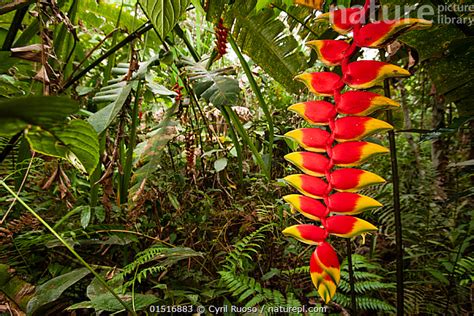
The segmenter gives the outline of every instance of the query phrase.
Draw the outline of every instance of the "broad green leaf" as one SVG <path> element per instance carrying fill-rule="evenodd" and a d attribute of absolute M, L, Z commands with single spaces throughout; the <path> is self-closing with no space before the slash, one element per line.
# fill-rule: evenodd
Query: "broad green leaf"
<path fill-rule="evenodd" d="M 105 216 L 106 216 L 104 207 L 102 206 L 98 206 L 94 207 L 94 214 L 96 219 L 101 223 L 105 220 Z"/>
<path fill-rule="evenodd" d="M 168 33 L 172 30 L 183 14 L 186 10 L 191 0 L 138 0 L 145 14 L 151 21 L 155 29 L 162 39 L 164 39 Z"/>
<path fill-rule="evenodd" d="M 206 70 L 202 64 L 196 64 L 187 68 L 190 73 L 190 78 L 194 83 L 195 90 L 196 94 L 217 107 L 228 105 L 229 106 L 235 105 L 237 101 L 240 91 L 239 83 L 236 79 L 225 75 L 225 74 L 229 73 L 229 69 L 222 69 L 211 71 Z"/>
<path fill-rule="evenodd" d="M 0 73 L 6 73 L 10 67 L 12 67 L 15 63 L 19 61 L 19 59 L 11 57 L 11 52 L 9 51 L 0 51 Z"/>
<path fill-rule="evenodd" d="M 77 119 L 69 121 L 67 125 L 59 125 L 49 128 L 33 127 L 27 131 L 26 136 L 33 150 L 46 155 L 67 159 L 71 163 L 77 168 L 83 172 L 87 172 L 91 174 L 97 165 L 99 160 L 99 150 L 98 137 L 92 126 L 85 121 Z"/>
<path fill-rule="evenodd" d="M 207 12 L 206 13 L 206 19 L 211 22 L 216 23 L 217 23 L 220 18 L 221 18 L 223 11 L 224 13 L 225 6 L 230 2 L 227 0 L 211 0 L 213 1 L 208 1 L 206 6 L 205 7 Z"/>
<path fill-rule="evenodd" d="M 265 8 L 258 12 L 254 11 L 255 0 L 236 0 L 226 17 L 226 22 L 229 24 L 233 23 L 232 33 L 242 51 L 246 54 L 267 73 L 291 92 L 296 93 L 303 88 L 301 84 L 292 79 L 304 69 L 308 66 L 300 45 L 294 36 L 290 32 L 285 32 L 286 28 L 285 24 L 274 13 L 272 9 Z"/>
<path fill-rule="evenodd" d="M 34 295 L 29 302 L 27 306 L 27 315 L 31 315 L 39 308 L 58 299 L 65 290 L 83 278 L 91 272 L 86 268 L 80 268 L 54 278 L 39 286 L 38 286 Z"/>
<path fill-rule="evenodd" d="M 214 170 L 215 168 L 216 172 L 219 172 L 225 169 L 226 167 L 228 162 L 227 158 L 220 158 L 214 162 Z"/>
<path fill-rule="evenodd" d="M 170 90 L 165 87 L 164 86 L 152 81 L 146 83 L 147 88 L 155 95 L 170 96 L 175 96 L 176 94 L 176 92 Z"/>
<path fill-rule="evenodd" d="M 259 11 L 263 9 L 264 8 L 268 7 L 268 5 L 273 1 L 271 0 L 257 0 L 257 3 L 255 8 L 257 12 L 258 11 Z"/>
<path fill-rule="evenodd" d="M 91 207 L 89 206 L 83 206 L 82 208 L 81 215 L 80 219 L 81 225 L 84 229 L 87 228 L 90 222 L 91 218 Z"/>
<path fill-rule="evenodd" d="M 78 3 L 78 12 L 80 12 L 81 19 L 88 27 L 95 28 L 99 28 L 107 33 L 111 31 L 108 28 L 104 29 L 104 27 L 109 27 L 113 29 L 120 13 L 120 25 L 128 29 L 132 29 L 133 27 L 146 22 L 146 20 L 143 16 L 139 17 L 133 15 L 133 10 L 120 10 L 120 1 L 107 1 L 85 0 L 80 0 Z"/>
<path fill-rule="evenodd" d="M 134 154 L 138 157 L 137 162 L 141 165 L 134 173 L 131 180 L 133 185 L 129 191 L 129 207 L 133 207 L 134 202 L 138 199 L 140 193 L 143 189 L 148 179 L 160 166 L 160 159 L 166 145 L 175 136 L 176 132 L 172 127 L 174 123 L 171 120 L 172 115 L 175 113 L 176 107 L 174 106 L 167 110 L 163 119 L 155 131 L 148 135 L 149 138 L 143 142 L 137 145 Z"/>
<path fill-rule="evenodd" d="M 101 89 L 101 92 L 98 93 L 94 99 L 97 101 L 104 100 L 114 101 L 108 105 L 92 115 L 88 118 L 88 122 L 92 125 L 98 135 L 107 129 L 107 128 L 113 121 L 118 115 L 130 94 L 132 87 L 131 83 L 129 82 L 124 84 L 120 83 L 117 88 L 109 88 L 112 86 L 107 86 Z M 97 99 L 102 97 L 105 99 Z"/>
<path fill-rule="evenodd" d="M 44 128 L 53 126 L 65 120 L 70 115 L 79 111 L 79 104 L 69 98 L 59 97 L 37 96 L 39 97 L 22 97 L 0 100 L 0 136 L 11 136 L 30 126 L 38 126 Z"/>
<path fill-rule="evenodd" d="M 87 288 L 86 293 L 87 297 L 92 300 L 95 297 L 105 294 L 110 293 L 104 285 L 95 277 L 91 282 Z M 123 275 L 121 274 L 116 274 L 112 279 L 107 281 L 108 285 L 112 288 L 116 288 L 122 285 L 123 283 Z"/>

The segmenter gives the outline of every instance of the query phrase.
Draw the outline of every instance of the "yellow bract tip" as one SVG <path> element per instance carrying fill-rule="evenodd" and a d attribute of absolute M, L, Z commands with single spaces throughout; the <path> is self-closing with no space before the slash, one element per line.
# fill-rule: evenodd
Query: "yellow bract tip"
<path fill-rule="evenodd" d="M 378 96 L 374 98 L 373 98 L 371 102 L 371 105 L 375 107 L 375 109 L 384 108 L 396 108 L 400 107 L 400 104 L 392 99 L 382 96 Z"/>
<path fill-rule="evenodd" d="M 301 166 L 303 162 L 302 159 L 301 154 L 298 152 L 293 152 L 284 156 L 284 159 L 292 163 L 293 163 L 299 167 Z"/>
<path fill-rule="evenodd" d="M 288 236 L 294 237 L 298 239 L 301 238 L 300 235 L 300 234 L 297 228 L 297 225 L 294 225 L 286 228 L 282 231 L 283 235 Z"/>
<path fill-rule="evenodd" d="M 304 103 L 297 103 L 288 107 L 288 110 L 296 113 L 302 116 L 304 116 L 305 110 L 306 107 Z"/>
<path fill-rule="evenodd" d="M 291 195 L 287 195 L 283 196 L 283 200 L 288 203 L 294 205 L 298 203 L 300 195 L 296 194 L 289 194 Z"/>
<path fill-rule="evenodd" d="M 324 42 L 321 40 L 311 40 L 313 41 L 309 41 L 304 44 L 307 46 L 313 48 L 317 50 L 321 50 L 319 49 L 323 46 Z"/>
<path fill-rule="evenodd" d="M 371 135 L 378 132 L 394 129 L 392 125 L 382 120 L 374 119 L 370 119 L 365 125 L 366 134 L 365 136 Z"/>
<path fill-rule="evenodd" d="M 409 71 L 401 67 L 391 64 L 387 64 L 387 65 L 382 66 L 379 72 L 380 80 L 387 78 L 396 77 L 407 77 L 411 75 Z"/>
<path fill-rule="evenodd" d="M 291 139 L 295 141 L 297 141 L 301 138 L 302 134 L 303 133 L 299 130 L 293 130 L 284 134 L 284 137 L 286 137 Z"/>
<path fill-rule="evenodd" d="M 355 211 L 347 215 L 357 214 L 373 208 L 382 207 L 383 205 L 378 201 L 370 197 L 362 195 L 360 195 L 360 196 L 356 203 Z"/>
<path fill-rule="evenodd" d="M 361 175 L 361 177 L 360 181 L 363 187 L 374 184 L 382 183 L 386 182 L 386 180 L 378 175 L 374 173 L 366 171 Z"/>
<path fill-rule="evenodd" d="M 312 77 L 310 73 L 305 73 L 298 75 L 294 77 L 294 80 L 302 82 L 307 85 L 310 85 L 311 79 Z"/>

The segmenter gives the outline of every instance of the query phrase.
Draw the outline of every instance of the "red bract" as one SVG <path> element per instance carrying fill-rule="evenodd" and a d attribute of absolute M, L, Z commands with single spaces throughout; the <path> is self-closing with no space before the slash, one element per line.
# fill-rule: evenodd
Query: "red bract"
<path fill-rule="evenodd" d="M 316 52 L 320 61 L 326 65 L 331 66 L 340 65 L 351 45 L 344 41 L 340 40 L 315 40 L 313 41 L 307 42 L 307 45 L 314 49 Z"/>
<path fill-rule="evenodd" d="M 316 245 L 321 242 L 322 242 L 326 239 L 328 235 L 327 231 L 318 226 L 313 225 L 309 224 L 302 224 L 300 225 L 295 225 L 287 228 L 283 230 L 283 234 L 292 236 L 301 241 L 308 244 Z"/>
<path fill-rule="evenodd" d="M 381 203 L 369 197 L 355 193 L 343 192 L 338 192 L 329 196 L 327 200 L 327 206 L 331 213 L 353 215 L 358 214 L 370 209 L 371 209 L 383 206 Z"/>
<path fill-rule="evenodd" d="M 309 123 L 315 125 L 325 125 L 329 124 L 329 121 L 335 118 L 337 114 L 333 104 L 329 102 L 320 100 L 321 101 L 309 101 L 295 104 L 288 107 L 288 110 L 292 111 L 298 114 L 302 117 Z"/>
<path fill-rule="evenodd" d="M 216 58 L 219 58 L 223 56 L 227 53 L 227 41 L 228 31 L 226 27 L 224 25 L 223 19 L 221 18 L 218 23 L 215 27 L 215 31 L 216 41 L 215 41 L 217 53 L 218 53 L 218 57 Z"/>
<path fill-rule="evenodd" d="M 343 168 L 335 171 L 331 173 L 329 182 L 333 188 L 339 191 L 347 191 L 351 192 L 360 190 L 370 185 L 383 183 L 386 181 L 381 177 L 368 171 L 357 169 L 347 168 Z"/>
<path fill-rule="evenodd" d="M 341 237 L 348 238 L 352 237 L 368 232 L 378 230 L 375 226 L 364 220 L 351 216 L 339 215 L 335 215 L 337 216 L 332 216 L 327 219 L 325 227 L 328 233 Z"/>
<path fill-rule="evenodd" d="M 339 101 L 336 106 L 337 112 L 342 114 L 346 114 L 358 116 L 365 116 L 370 114 L 378 110 L 383 109 L 391 109 L 399 107 L 399 104 L 393 100 L 375 93 L 367 91 L 349 91 L 341 94 Z"/>
<path fill-rule="evenodd" d="M 333 96 L 335 90 L 341 89 L 344 84 L 341 79 L 337 74 L 330 72 L 317 72 L 313 73 L 306 73 L 296 76 L 295 79 L 304 83 L 308 88 L 312 92 L 317 95 L 322 96 Z"/>
<path fill-rule="evenodd" d="M 364 117 L 348 116 L 336 120 L 335 122 L 334 135 L 335 139 L 339 142 L 351 141 L 355 140 L 359 140 L 376 133 L 383 131 L 389 130 L 394 127 L 384 121 L 369 117 Z"/>
<path fill-rule="evenodd" d="M 329 169 L 329 159 L 326 157 L 320 154 L 309 152 L 295 152 L 285 155 L 285 159 L 292 163 L 301 170 L 307 174 L 314 176 L 321 177 L 327 173 Z"/>
<path fill-rule="evenodd" d="M 353 28 L 355 24 L 359 24 L 361 19 L 361 15 L 362 11 L 361 8 L 344 8 L 346 9 L 341 9 L 329 12 L 318 16 L 318 19 L 328 19 L 331 24 L 332 28 L 337 32 L 341 34 L 346 34 L 350 32 Z"/>
<path fill-rule="evenodd" d="M 291 194 L 283 197 L 284 200 L 291 205 L 292 209 L 299 212 L 309 219 L 320 221 L 321 217 L 327 217 L 327 209 L 325 205 L 318 200 L 302 195 L 295 194 Z"/>
<path fill-rule="evenodd" d="M 370 88 L 381 83 L 384 79 L 396 77 L 405 77 L 410 76 L 410 73 L 406 70 L 398 66 L 378 61 L 368 60 L 361 60 L 363 61 L 358 61 L 348 64 L 347 69 L 344 75 L 343 79 L 346 84 L 353 88 L 360 89 L 365 89 Z"/>
<path fill-rule="evenodd" d="M 303 128 L 301 129 L 297 129 L 289 132 L 285 134 L 285 136 L 297 142 L 300 146 L 309 151 L 316 152 L 326 152 L 326 145 L 330 136 L 328 132 L 318 128 Z"/>
<path fill-rule="evenodd" d="M 284 178 L 285 181 L 296 189 L 303 194 L 310 197 L 318 199 L 322 199 L 327 193 L 328 185 L 325 181 L 317 177 L 312 176 L 303 174 L 294 174 Z"/>
<path fill-rule="evenodd" d="M 385 46 L 395 39 L 393 36 L 411 29 L 422 29 L 432 27 L 432 22 L 423 19 L 405 18 L 406 19 L 391 20 L 377 21 L 373 23 L 370 23 L 364 26 L 355 34 L 354 39 L 355 43 L 360 47 L 380 48 Z"/>
<path fill-rule="evenodd" d="M 373 143 L 367 142 L 347 142 L 338 144 L 332 148 L 332 160 L 335 165 L 340 166 L 348 167 L 349 166 L 357 166 L 365 162 L 366 160 L 375 155 L 390 152 L 387 148 Z"/>
<path fill-rule="evenodd" d="M 325 241 L 328 234 L 348 238 L 378 230 L 375 226 L 364 220 L 351 216 L 383 205 L 374 199 L 353 192 L 371 185 L 386 182 L 383 178 L 371 172 L 359 169 L 347 168 L 333 169 L 333 167 L 347 167 L 358 166 L 374 155 L 388 152 L 388 149 L 380 145 L 360 140 L 370 135 L 393 128 L 390 124 L 378 119 L 366 116 L 378 110 L 397 108 L 398 103 L 388 98 L 369 91 L 347 91 L 342 93 L 345 84 L 354 89 L 367 89 L 379 84 L 386 78 L 410 76 L 409 72 L 401 67 L 379 61 L 369 60 L 348 62 L 358 47 L 381 47 L 393 40 L 393 36 L 410 29 L 423 28 L 430 25 L 429 21 L 413 19 L 375 22 L 362 26 L 368 5 L 368 0 L 363 8 L 351 8 L 338 10 L 321 15 L 320 18 L 329 18 L 333 28 L 344 35 L 352 30 L 354 39 L 352 44 L 345 41 L 335 40 L 319 40 L 308 42 L 308 46 L 315 49 L 321 62 L 328 66 L 341 66 L 342 76 L 329 72 L 305 73 L 294 78 L 304 82 L 309 90 L 316 95 L 334 97 L 334 104 L 325 100 L 301 102 L 290 106 L 289 110 L 294 111 L 312 125 L 328 125 L 329 131 L 317 128 L 300 128 L 284 134 L 309 152 L 296 152 L 288 154 L 284 158 L 306 174 L 294 174 L 284 178 L 287 183 L 299 191 L 303 195 L 293 194 L 285 196 L 284 200 L 290 204 L 292 210 L 297 211 L 309 219 L 320 222 L 321 226 L 307 225 L 296 225 L 284 230 L 283 234 L 292 236 L 307 244 L 318 245 L 310 258 L 310 273 L 312 281 L 323 301 L 327 303 L 334 297 L 340 278 L 340 269 L 337 254 L 330 244 Z M 349 115 L 338 119 L 337 113 Z"/>

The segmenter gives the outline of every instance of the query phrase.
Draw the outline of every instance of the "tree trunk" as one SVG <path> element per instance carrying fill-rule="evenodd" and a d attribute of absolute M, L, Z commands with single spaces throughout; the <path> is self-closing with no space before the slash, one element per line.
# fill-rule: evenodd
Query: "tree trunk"
<path fill-rule="evenodd" d="M 424 175 L 424 171 L 421 165 L 420 151 L 420 147 L 415 141 L 412 133 L 409 132 L 404 134 L 411 149 L 413 157 L 415 158 L 415 170 L 422 178 Z M 410 115 L 410 110 L 406 98 L 406 90 L 404 85 L 399 85 L 399 89 L 401 94 L 401 101 L 400 103 L 402 108 L 404 120 L 404 129 L 408 130 L 413 128 L 412 121 Z"/>
<path fill-rule="evenodd" d="M 445 190 L 446 185 L 448 182 L 448 173 L 447 167 L 449 163 L 446 150 L 447 150 L 447 142 L 446 137 L 440 134 L 438 137 L 433 140 L 431 154 L 433 167 L 436 173 L 435 188 L 438 198 L 442 200 L 446 200 L 447 196 Z M 434 100 L 432 110 L 432 128 L 436 130 L 445 127 L 445 103 L 443 98 L 437 95 L 433 85 L 432 94 Z"/>

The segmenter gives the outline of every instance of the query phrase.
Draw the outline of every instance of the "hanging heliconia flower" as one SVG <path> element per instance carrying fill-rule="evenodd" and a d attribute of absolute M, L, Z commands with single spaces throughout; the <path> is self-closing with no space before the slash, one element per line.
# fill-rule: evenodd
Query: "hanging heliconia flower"
<path fill-rule="evenodd" d="M 216 47 L 215 48 L 217 52 L 217 56 L 216 59 L 218 59 L 225 55 L 227 52 L 228 33 L 228 29 L 224 26 L 224 20 L 221 18 L 215 28 L 214 27 L 216 39 L 215 43 Z"/>
<path fill-rule="evenodd" d="M 367 210 L 382 206 L 378 201 L 355 192 L 368 186 L 385 182 L 382 177 L 368 171 L 349 167 L 359 166 L 372 156 L 389 152 L 385 147 L 362 140 L 370 135 L 394 128 L 385 121 L 366 116 L 380 109 L 393 109 L 399 106 L 397 102 L 373 92 L 353 90 L 342 92 L 345 86 L 354 89 L 367 89 L 381 84 L 385 78 L 404 77 L 411 75 L 408 71 L 398 66 L 379 61 L 369 60 L 349 61 L 359 47 L 380 48 L 390 43 L 398 35 L 407 30 L 425 28 L 431 26 L 432 22 L 420 19 L 406 19 L 379 21 L 363 25 L 369 6 L 368 0 L 364 7 L 342 9 L 323 14 L 317 18 L 328 18 L 333 29 L 342 34 L 353 32 L 352 41 L 336 40 L 318 40 L 307 42 L 308 46 L 315 50 L 321 62 L 328 66 L 341 66 L 341 75 L 331 72 L 306 73 L 296 76 L 296 80 L 302 81 L 312 93 L 318 96 L 333 98 L 334 103 L 323 100 L 303 102 L 291 105 L 288 109 L 296 113 L 306 120 L 309 124 L 328 127 L 328 129 L 314 128 L 302 128 L 290 131 L 284 135 L 294 141 L 307 151 L 293 152 L 284 157 L 304 173 L 285 176 L 285 181 L 301 193 L 288 195 L 282 198 L 291 206 L 292 211 L 300 213 L 311 220 L 317 221 L 318 225 L 308 224 L 295 225 L 284 229 L 283 234 L 291 236 L 307 244 L 317 246 L 310 258 L 310 272 L 312 281 L 322 299 L 327 303 L 333 298 L 340 280 L 340 265 L 336 252 L 326 239 L 331 235 L 347 238 L 378 230 L 375 226 L 368 222 L 353 216 Z M 303 1 L 297 3 L 316 6 L 320 1 Z M 338 114 L 348 115 L 338 118 Z"/>

